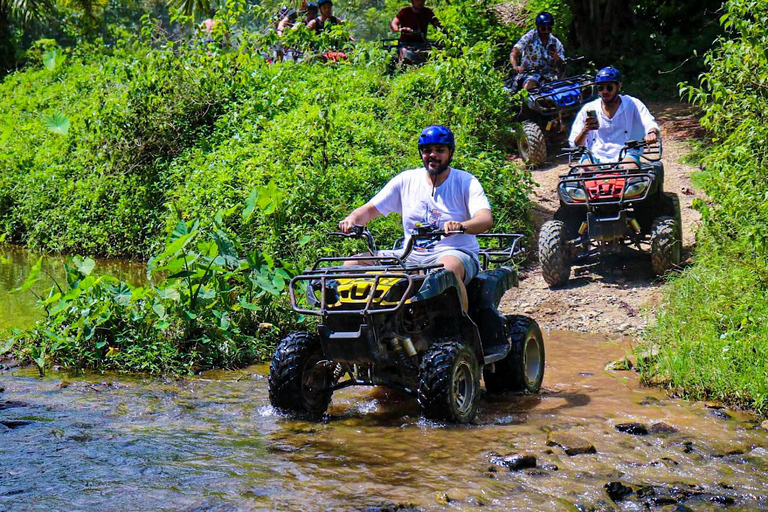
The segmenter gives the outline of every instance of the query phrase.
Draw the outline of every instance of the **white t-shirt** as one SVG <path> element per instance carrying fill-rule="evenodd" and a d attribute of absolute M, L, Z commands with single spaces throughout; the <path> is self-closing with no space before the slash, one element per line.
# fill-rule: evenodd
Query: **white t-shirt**
<path fill-rule="evenodd" d="M 621 95 L 621 104 L 612 118 L 606 117 L 602 109 L 601 99 L 599 98 L 584 105 L 574 120 L 569 138 L 569 142 L 572 148 L 576 146 L 575 140 L 585 125 L 587 111 L 594 110 L 597 114 L 599 129 L 590 131 L 587 134 L 584 145 L 590 149 L 595 157 L 604 163 L 617 160 L 620 152 L 626 142 L 630 140 L 642 140 L 647 133 L 653 129 L 659 130 L 659 126 L 647 108 L 639 99 L 626 95 Z"/>
<path fill-rule="evenodd" d="M 469 220 L 481 209 L 490 209 L 490 204 L 479 181 L 473 176 L 465 171 L 451 168 L 448 178 L 439 186 L 433 189 L 428 180 L 426 170 L 422 167 L 404 171 L 395 177 L 370 201 L 381 214 L 401 213 L 406 245 L 418 224 L 431 226 L 435 229 L 442 228 L 447 221 L 463 222 Z M 462 234 L 445 237 L 441 240 L 420 240 L 413 250 L 422 251 L 439 251 L 453 249 L 459 249 L 477 255 L 479 251 L 479 245 L 474 235 Z"/>

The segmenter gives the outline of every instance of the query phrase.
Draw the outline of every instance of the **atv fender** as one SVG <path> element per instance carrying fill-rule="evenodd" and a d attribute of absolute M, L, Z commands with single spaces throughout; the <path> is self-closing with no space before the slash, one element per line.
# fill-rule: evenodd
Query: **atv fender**
<path fill-rule="evenodd" d="M 409 301 L 415 307 L 421 306 L 429 309 L 432 315 L 439 319 L 435 324 L 434 335 L 439 338 L 460 336 L 461 340 L 472 348 L 478 361 L 484 361 L 482 342 L 478 328 L 470 316 L 462 312 L 458 280 L 453 272 L 445 269 L 441 269 L 431 273 L 426 277 L 419 290 Z"/>
<path fill-rule="evenodd" d="M 489 347 L 502 347 L 509 344 L 507 338 L 506 319 L 498 311 L 498 305 L 505 292 L 511 288 L 518 286 L 518 276 L 514 269 L 507 267 L 503 267 L 493 270 L 480 272 L 469 284 L 467 288 L 469 303 L 470 316 L 478 328 L 483 347 L 487 353 Z"/>

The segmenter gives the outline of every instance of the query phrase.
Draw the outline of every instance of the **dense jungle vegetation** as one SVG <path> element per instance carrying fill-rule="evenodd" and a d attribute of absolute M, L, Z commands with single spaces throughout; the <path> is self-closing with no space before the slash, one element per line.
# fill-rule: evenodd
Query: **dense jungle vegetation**
<path fill-rule="evenodd" d="M 703 215 L 703 224 L 698 233 L 694 263 L 670 283 L 655 326 L 649 331 L 649 337 L 660 352 L 654 364 L 645 370 L 645 377 L 652 382 L 660 382 L 679 394 L 694 398 L 713 398 L 755 409 L 764 415 L 768 414 L 768 250 L 768 56 L 768 33 L 764 30 L 768 19 L 768 3 L 755 1 L 731 0 L 726 5 L 721 20 L 727 32 L 706 55 L 707 70 L 697 84 L 683 87 L 684 96 L 701 106 L 704 113 L 702 123 L 712 136 L 699 156 L 702 170 L 695 178 L 711 200 L 697 204 Z"/>

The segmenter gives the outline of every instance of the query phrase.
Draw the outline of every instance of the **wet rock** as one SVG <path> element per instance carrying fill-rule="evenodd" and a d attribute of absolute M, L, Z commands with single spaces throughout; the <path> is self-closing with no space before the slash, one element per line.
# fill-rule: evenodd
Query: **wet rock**
<path fill-rule="evenodd" d="M 543 470 L 550 471 L 559 471 L 559 467 L 555 464 L 545 464 L 541 466 L 542 471 Z"/>
<path fill-rule="evenodd" d="M 2 420 L 0 423 L 1 424 L 10 429 L 14 429 L 29 425 L 33 423 L 32 421 L 24 420 Z"/>
<path fill-rule="evenodd" d="M 6 426 L 2 424 L 0 424 L 0 434 L 6 433 L 7 432 L 11 430 L 11 429 Z"/>
<path fill-rule="evenodd" d="M 657 359 L 660 352 L 659 348 L 654 345 L 646 344 L 635 349 L 634 353 L 636 357 L 636 362 L 637 366 L 647 366 L 653 363 Z"/>
<path fill-rule="evenodd" d="M 768 431 L 768 420 L 764 420 L 760 425 L 761 428 Z"/>
<path fill-rule="evenodd" d="M 3 402 L 0 402 L 0 410 L 2 410 L 19 407 L 23 407 L 27 406 L 27 404 L 22 402 L 14 401 L 7 401 Z"/>
<path fill-rule="evenodd" d="M 725 420 L 729 420 L 733 417 L 721 409 L 711 409 L 707 414 L 708 418 L 709 417 Z"/>
<path fill-rule="evenodd" d="M 421 512 L 423 509 L 411 504 L 399 504 L 383 503 L 385 504 L 371 506 L 355 510 L 359 512 Z"/>
<path fill-rule="evenodd" d="M 649 428 L 648 431 L 653 434 L 671 434 L 679 432 L 675 427 L 669 425 L 663 422 L 653 423 Z"/>
<path fill-rule="evenodd" d="M 720 409 L 724 409 L 724 407 L 722 404 L 715 402 L 706 402 L 705 405 L 706 408 L 718 410 Z"/>
<path fill-rule="evenodd" d="M 732 505 L 735 503 L 735 499 L 729 496 L 717 495 L 711 495 L 706 498 L 709 502 L 727 506 Z"/>
<path fill-rule="evenodd" d="M 572 456 L 582 454 L 588 454 L 597 453 L 594 445 L 587 441 L 571 434 L 560 432 L 555 432 L 550 434 L 546 442 L 547 446 L 559 446 L 565 450 L 566 454 Z"/>
<path fill-rule="evenodd" d="M 0 393 L 3 393 L 5 390 L 6 389 L 2 386 L 0 386 Z"/>
<path fill-rule="evenodd" d="M 619 432 L 628 434 L 633 435 L 648 435 L 648 429 L 643 424 L 634 422 L 630 422 L 628 423 L 621 423 L 615 425 L 615 429 Z"/>
<path fill-rule="evenodd" d="M 608 494 L 611 499 L 615 502 L 620 501 L 633 493 L 633 488 L 623 485 L 621 482 L 616 481 L 605 484 L 604 488 Z"/>
<path fill-rule="evenodd" d="M 611 362 L 607 363 L 604 368 L 607 371 L 628 371 L 633 368 L 633 364 L 630 360 L 626 358 L 621 359 Z"/>
<path fill-rule="evenodd" d="M 584 377 L 590 377 L 594 375 L 592 372 L 579 372 L 579 376 Z"/>
<path fill-rule="evenodd" d="M 536 468 L 536 460 L 535 456 L 528 454 L 509 454 L 504 456 L 491 456 L 490 461 L 493 464 L 507 468 L 511 471 L 515 471 L 526 468 Z"/>

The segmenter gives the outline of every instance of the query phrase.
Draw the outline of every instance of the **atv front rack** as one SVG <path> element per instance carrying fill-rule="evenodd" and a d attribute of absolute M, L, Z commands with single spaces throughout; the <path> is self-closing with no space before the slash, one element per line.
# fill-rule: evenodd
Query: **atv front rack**
<path fill-rule="evenodd" d="M 396 312 L 404 305 L 414 288 L 414 274 L 440 268 L 444 268 L 443 264 L 426 265 L 407 267 L 397 257 L 368 257 L 322 258 L 315 263 L 315 267 L 292 279 L 289 284 L 289 291 L 292 309 L 298 313 L 317 316 L 336 315 L 358 315 L 363 316 Z M 336 310 L 330 308 L 326 290 L 335 290 L 336 283 L 330 284 L 338 279 L 349 280 L 361 280 L 366 284 L 364 292 L 357 300 L 365 300 L 364 306 L 359 309 L 350 309 L 340 308 Z M 360 260 L 396 260 L 401 266 L 360 266 L 316 268 L 321 261 L 340 261 Z M 316 308 L 312 309 L 303 308 L 297 302 L 296 289 L 299 282 L 306 282 L 308 302 L 312 305 L 313 283 L 320 283 L 320 298 L 314 297 Z M 407 282 L 406 287 L 398 299 L 386 305 L 381 304 L 385 298 L 386 290 L 380 287 L 382 279 L 397 280 L 395 284 L 390 284 L 387 288 L 392 289 L 401 282 Z M 337 303 L 341 298 L 336 296 Z"/>
<path fill-rule="evenodd" d="M 572 204 L 583 204 L 589 206 L 594 204 L 605 205 L 621 205 L 629 201 L 642 201 L 646 199 L 652 187 L 653 182 L 656 178 L 655 174 L 649 170 L 649 166 L 641 166 L 636 162 L 632 162 L 637 166 L 637 170 L 616 168 L 615 163 L 609 164 L 598 164 L 586 163 L 572 166 L 571 173 L 560 176 L 558 186 L 561 187 L 567 184 L 577 184 L 587 191 L 586 182 L 596 182 L 620 179 L 625 180 L 619 198 L 591 199 L 586 192 L 586 201 L 571 201 Z M 647 185 L 641 194 L 630 199 L 625 199 L 628 181 L 633 178 L 639 178 L 639 181 L 648 181 Z M 583 169 L 575 174 L 572 170 Z M 603 167 L 595 171 L 595 167 Z M 627 162 L 621 165 L 629 164 Z"/>
<path fill-rule="evenodd" d="M 532 108 L 545 115 L 553 114 L 559 111 L 568 110 L 574 110 L 580 107 L 584 102 L 584 96 L 583 91 L 589 88 L 591 91 L 594 85 L 594 78 L 587 74 L 580 74 L 575 76 L 548 82 L 541 86 L 534 92 L 529 94 L 527 101 Z M 562 95 L 569 91 L 574 91 L 578 89 L 579 101 L 568 105 L 558 105 L 558 96 Z M 593 96 L 592 92 L 587 97 Z"/>

